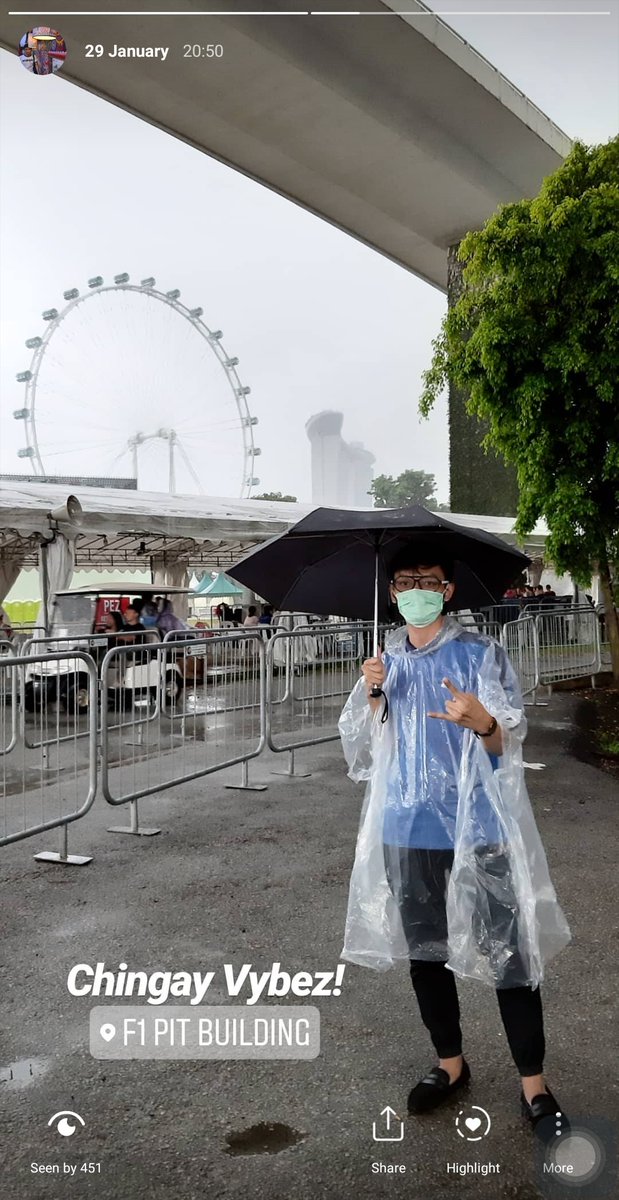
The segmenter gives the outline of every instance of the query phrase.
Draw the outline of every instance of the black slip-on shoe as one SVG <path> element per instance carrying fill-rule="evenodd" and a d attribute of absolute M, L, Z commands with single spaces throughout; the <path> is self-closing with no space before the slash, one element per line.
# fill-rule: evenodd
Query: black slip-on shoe
<path fill-rule="evenodd" d="M 431 1111 L 439 1107 L 458 1091 L 470 1083 L 471 1073 L 468 1064 L 465 1060 L 460 1076 L 451 1084 L 447 1072 L 438 1066 L 434 1068 L 418 1082 L 409 1094 L 407 1106 L 409 1114 L 419 1114 Z"/>
<path fill-rule="evenodd" d="M 534 1097 L 532 1101 L 528 1103 L 522 1091 L 520 1097 L 522 1112 L 538 1137 L 545 1141 L 551 1141 L 557 1136 L 564 1135 L 570 1131 L 570 1122 L 551 1092 L 548 1089 L 545 1093 L 541 1093 Z"/>

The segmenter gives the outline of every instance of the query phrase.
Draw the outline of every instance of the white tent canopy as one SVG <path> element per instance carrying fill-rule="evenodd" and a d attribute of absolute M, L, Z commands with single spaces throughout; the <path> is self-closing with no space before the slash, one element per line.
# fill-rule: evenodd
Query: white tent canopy
<path fill-rule="evenodd" d="M 166 494 L 75 486 L 72 491 L 82 506 L 83 513 L 80 525 L 74 528 L 61 521 L 58 527 L 75 545 L 75 568 L 109 570 L 127 567 L 142 569 L 153 559 L 161 567 L 181 562 L 188 568 L 229 566 L 250 547 L 283 531 L 315 507 L 308 505 L 196 496 L 170 496 Z M 67 502 L 68 486 L 29 483 L 0 487 L 0 562 L 17 562 L 21 566 L 37 566 L 39 545 L 53 534 L 50 512 Z"/>
<path fill-rule="evenodd" d="M 255 545 L 281 533 L 317 507 L 311 504 L 166 494 L 76 486 L 73 491 L 83 509 L 79 526 L 52 521 L 51 513 L 66 503 L 68 486 L 33 483 L 0 485 L 0 567 L 9 582 L 17 568 L 40 566 L 40 547 L 58 534 L 57 543 L 67 542 L 66 550 L 76 571 L 97 569 L 106 572 L 121 569 L 150 570 L 162 576 L 186 574 L 194 568 L 227 568 Z M 514 518 L 456 514 L 445 514 L 455 522 L 487 530 L 515 544 Z M 548 529 L 540 522 L 527 540 L 526 549 L 532 556 L 542 551 Z"/>

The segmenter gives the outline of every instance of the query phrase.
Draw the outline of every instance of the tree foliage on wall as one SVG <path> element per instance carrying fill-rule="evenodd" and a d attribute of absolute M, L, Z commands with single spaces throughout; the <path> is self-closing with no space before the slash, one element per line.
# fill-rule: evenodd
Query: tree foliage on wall
<path fill-rule="evenodd" d="M 559 572 L 569 572 L 585 587 L 598 569 L 604 596 L 615 678 L 619 682 L 619 629 L 615 604 L 619 550 L 619 138 L 592 148 L 578 142 L 560 168 L 545 180 L 538 197 L 503 206 L 480 231 L 468 234 L 459 247 L 463 265 L 463 291 L 444 319 L 424 385 L 420 409 L 426 416 L 449 379 L 468 394 L 468 411 L 487 422 L 486 442 L 517 468 L 519 492 L 516 530 L 522 539 L 542 516 L 548 524 L 547 554 Z"/>
<path fill-rule="evenodd" d="M 467 410 L 468 393 L 456 386 L 454 380 L 450 379 L 448 406 L 450 477 L 449 499 L 452 512 L 514 516 L 518 508 L 518 486 L 514 467 L 507 464 L 495 450 L 483 445 L 488 429 L 487 425 Z M 461 297 L 463 286 L 463 264 L 458 257 L 459 245 L 452 245 L 448 252 L 448 304 L 451 308 Z"/>

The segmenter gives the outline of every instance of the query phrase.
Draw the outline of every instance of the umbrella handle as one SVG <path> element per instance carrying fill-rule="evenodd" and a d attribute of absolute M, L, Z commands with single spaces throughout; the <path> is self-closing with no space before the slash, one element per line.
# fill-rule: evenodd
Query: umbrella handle
<path fill-rule="evenodd" d="M 389 704 L 388 699 L 383 690 L 379 685 L 373 685 L 370 690 L 370 694 L 371 698 L 376 699 L 380 698 L 382 696 L 384 699 L 384 705 L 381 720 L 381 724 L 385 724 L 388 719 L 389 713 Z"/>

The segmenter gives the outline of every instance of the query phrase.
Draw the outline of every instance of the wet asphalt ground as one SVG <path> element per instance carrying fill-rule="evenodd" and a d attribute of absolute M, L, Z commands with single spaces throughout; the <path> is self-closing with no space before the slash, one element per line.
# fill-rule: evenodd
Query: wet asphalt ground
<path fill-rule="evenodd" d="M 222 965 L 250 963 L 262 972 L 278 961 L 288 972 L 335 970 L 339 957 L 362 790 L 347 780 L 337 742 L 297 753 L 298 764 L 312 775 L 294 780 L 270 772 L 286 764 L 269 753 L 250 765 L 250 779 L 268 782 L 266 792 L 227 791 L 225 784 L 239 778 L 239 767 L 141 801 L 141 821 L 162 827 L 159 836 L 140 838 L 106 832 L 127 817 L 98 798 L 89 814 L 69 830 L 69 850 L 94 856 L 84 868 L 34 862 L 34 851 L 56 847 L 54 834 L 18 843 L 0 850 L 2 943 L 0 1115 L 3 1195 L 13 1200 L 75 1195 L 107 1200 L 241 1200 L 376 1198 L 531 1200 L 543 1195 L 531 1135 L 518 1114 L 518 1080 L 504 1040 L 494 993 L 482 985 L 459 985 L 472 1085 L 464 1101 L 425 1119 L 405 1118 L 407 1091 L 434 1059 L 403 967 L 381 974 L 347 965 L 341 995 L 294 1001 L 319 1007 L 322 1027 L 321 1055 L 307 1062 L 98 1061 L 89 1054 L 89 1012 L 93 1005 L 131 1002 L 68 994 L 66 983 L 72 965 L 104 961 L 108 969 L 216 971 L 207 1002 L 226 1004 Z M 572 1117 L 619 1121 L 616 1030 L 619 934 L 616 826 L 619 798 L 616 780 L 571 755 L 575 698 L 564 693 L 533 713 L 524 758 L 545 767 L 526 774 L 555 885 L 573 930 L 573 943 L 551 964 L 544 989 L 548 1082 Z M 479 1143 L 464 1142 L 454 1121 L 464 1104 L 483 1106 L 491 1116 L 491 1132 Z M 60 1110 L 77 1111 L 86 1125 L 65 1139 L 47 1121 Z M 375 1142 L 372 1129 L 386 1136 L 380 1112 L 389 1104 L 395 1112 L 390 1130 L 404 1133 L 399 1142 Z M 77 1166 L 74 1176 L 33 1172 L 32 1165 Z M 273 1153 L 259 1153 L 265 1135 L 251 1128 L 275 1125 Z M 468 1164 L 498 1164 L 499 1173 L 456 1173 Z M 406 1167 L 405 1173 L 372 1172 L 372 1163 Z M 597 1200 L 597 1193 L 571 1187 L 567 1194 Z"/>

